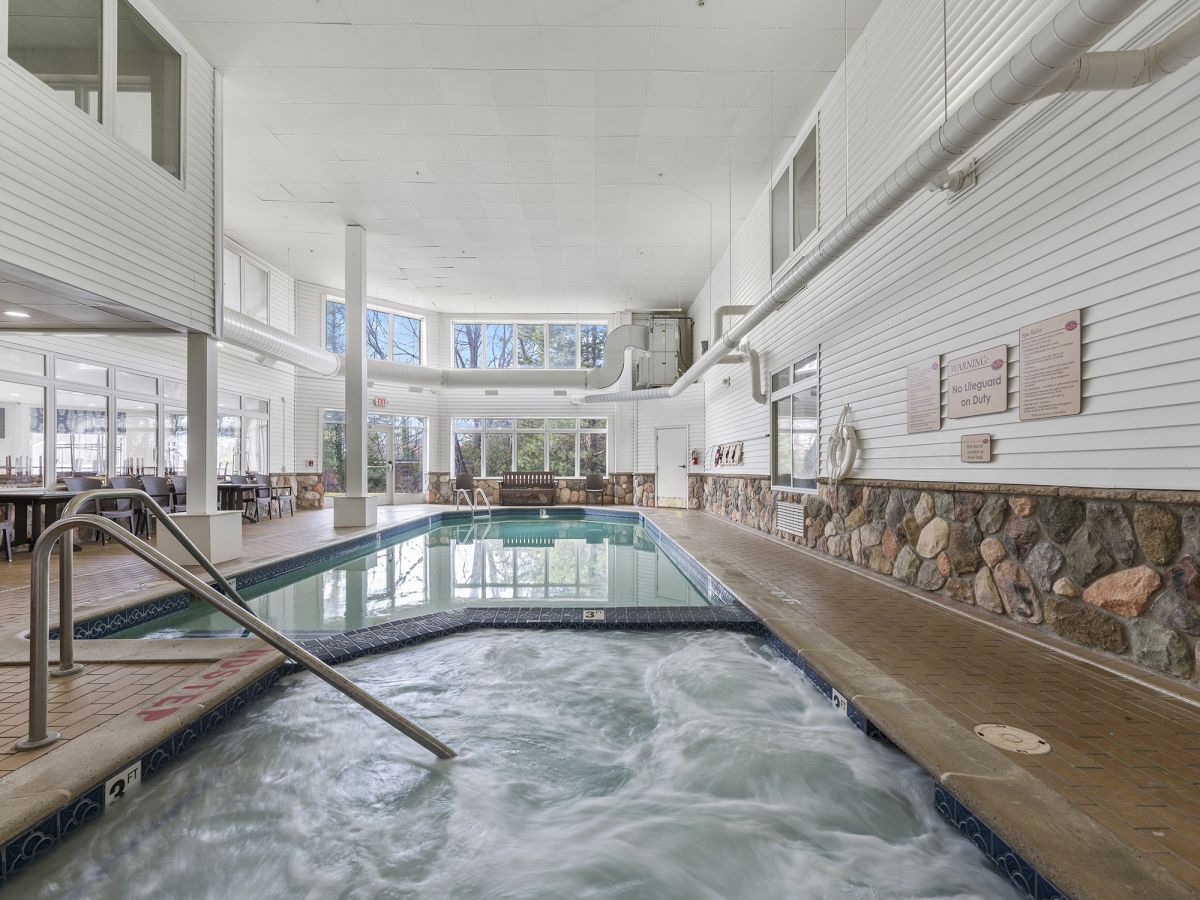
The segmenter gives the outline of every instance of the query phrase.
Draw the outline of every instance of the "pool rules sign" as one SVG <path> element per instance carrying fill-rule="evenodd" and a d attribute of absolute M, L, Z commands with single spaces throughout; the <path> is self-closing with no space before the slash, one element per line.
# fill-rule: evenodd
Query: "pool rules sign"
<path fill-rule="evenodd" d="M 983 351 L 949 360 L 946 367 L 947 374 L 948 418 L 952 419 L 1004 412 L 1008 409 L 1008 345 L 1001 345 Z"/>
<path fill-rule="evenodd" d="M 1020 329 L 1020 384 L 1019 417 L 1021 421 L 1076 415 L 1081 411 L 1081 324 L 1079 309 Z"/>

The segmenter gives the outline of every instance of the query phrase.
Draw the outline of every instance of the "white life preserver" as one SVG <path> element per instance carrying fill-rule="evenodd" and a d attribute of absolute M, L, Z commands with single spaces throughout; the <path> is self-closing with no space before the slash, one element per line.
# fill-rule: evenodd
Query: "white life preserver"
<path fill-rule="evenodd" d="M 831 483 L 835 485 L 849 475 L 855 464 L 859 441 L 856 429 L 846 421 L 849 413 L 848 404 L 843 410 L 831 434 L 828 444 L 828 454 L 829 476 Z"/>

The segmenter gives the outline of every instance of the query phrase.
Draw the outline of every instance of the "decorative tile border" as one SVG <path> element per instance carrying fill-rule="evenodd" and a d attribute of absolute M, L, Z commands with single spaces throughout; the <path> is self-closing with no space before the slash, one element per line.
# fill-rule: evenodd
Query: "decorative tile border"
<path fill-rule="evenodd" d="M 73 799 L 59 810 L 6 843 L 0 850 L 0 886 L 32 861 L 50 850 L 88 821 L 99 816 L 104 810 L 105 803 L 104 788 L 108 778 L 130 768 L 131 764 L 121 767 Z M 169 762 L 183 753 L 249 703 L 258 699 L 284 674 L 286 667 L 280 666 L 260 677 L 195 720 L 181 728 L 164 741 L 140 757 L 142 781 L 152 778 Z"/>
<path fill-rule="evenodd" d="M 1020 890 L 1034 900 L 1068 900 L 1067 895 L 1036 871 L 1034 867 L 968 809 L 944 786 L 937 785 L 934 792 L 934 805 L 936 810 L 965 837 L 984 853 L 992 864 Z"/>

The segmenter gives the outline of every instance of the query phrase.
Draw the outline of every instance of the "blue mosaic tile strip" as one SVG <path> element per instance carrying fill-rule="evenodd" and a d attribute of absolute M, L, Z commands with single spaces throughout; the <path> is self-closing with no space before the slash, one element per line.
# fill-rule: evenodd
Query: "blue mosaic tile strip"
<path fill-rule="evenodd" d="M 53 814 L 6 843 L 0 850 L 0 885 L 35 859 L 50 850 L 88 821 L 100 815 L 104 808 L 104 780 L 94 785 Z M 285 672 L 283 665 L 263 675 L 194 721 L 184 726 L 164 741 L 141 757 L 142 779 L 150 778 L 165 765 L 222 724 L 247 704 L 260 698 Z"/>
<path fill-rule="evenodd" d="M 123 630 L 186 608 L 189 604 L 189 594 L 184 590 L 137 605 L 115 611 L 93 618 L 75 622 L 73 628 L 73 635 L 77 640 L 102 638 Z M 50 629 L 50 640 L 57 640 L 59 636 L 59 629 Z"/>
<path fill-rule="evenodd" d="M 934 804 L 937 811 L 966 838 L 971 841 L 1016 888 L 1035 900 L 1069 900 L 1066 894 L 1038 872 L 1035 868 L 943 786 L 936 785 L 934 795 Z"/>

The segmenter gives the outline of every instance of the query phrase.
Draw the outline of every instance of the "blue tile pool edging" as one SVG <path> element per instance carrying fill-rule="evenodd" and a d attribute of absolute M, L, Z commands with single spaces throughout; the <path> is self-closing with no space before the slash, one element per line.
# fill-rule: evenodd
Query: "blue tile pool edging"
<path fill-rule="evenodd" d="M 737 596 L 656 525 L 636 511 L 550 508 L 545 516 L 536 508 L 496 510 L 497 518 L 605 518 L 640 523 L 676 566 L 717 605 L 705 607 L 606 607 L 603 620 L 585 618 L 588 608 L 470 607 L 376 625 L 354 631 L 311 638 L 299 642 L 324 661 L 334 665 L 369 655 L 389 652 L 450 635 L 484 628 L 641 630 L 722 629 L 762 635 L 779 655 L 797 667 L 809 682 L 866 737 L 896 746 L 853 702 L 841 696 L 816 668 L 737 600 Z M 1003 876 L 1032 900 L 1069 900 L 1068 895 L 1057 888 L 943 785 L 935 784 L 933 802 L 936 811 L 977 847 Z M 0 848 L 0 884 L 104 810 L 103 780 Z M 251 702 L 258 699 L 281 677 L 301 669 L 290 661 L 265 674 L 140 756 L 144 779 L 148 779 Z M 330 559 L 359 552 L 419 530 L 473 518 L 468 512 L 442 512 L 255 569 L 237 577 L 237 586 L 255 584 Z M 180 592 L 74 624 L 78 639 L 101 637 L 188 606 L 188 594 Z M 112 627 L 119 616 L 126 624 Z"/>

